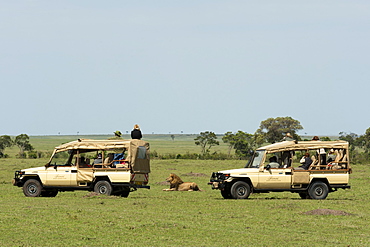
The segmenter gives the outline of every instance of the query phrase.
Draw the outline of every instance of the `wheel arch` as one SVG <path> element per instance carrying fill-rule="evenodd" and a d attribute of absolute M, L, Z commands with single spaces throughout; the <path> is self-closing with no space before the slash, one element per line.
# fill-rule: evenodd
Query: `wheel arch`
<path fill-rule="evenodd" d="M 313 183 L 318 182 L 323 182 L 330 188 L 329 182 L 328 182 L 327 178 L 313 178 L 310 183 L 308 187 L 309 188 Z"/>
<path fill-rule="evenodd" d="M 235 182 L 240 181 L 246 182 L 250 187 L 252 193 L 254 188 L 254 187 L 252 182 L 250 178 L 248 177 L 236 177 L 238 178 L 234 178 L 230 183 L 230 188 Z"/>
<path fill-rule="evenodd" d="M 112 184 L 110 178 L 109 180 L 109 176 L 98 176 L 96 177 L 95 178 L 93 184 L 95 184 L 100 181 L 104 181 L 102 180 L 109 182 L 111 184 Z"/>
<path fill-rule="evenodd" d="M 20 180 L 21 186 L 23 186 L 25 182 L 29 180 L 30 179 L 34 179 L 39 181 L 42 186 L 43 186 L 43 184 L 39 176 L 37 175 L 33 175 L 29 176 L 22 176 L 24 177 Z"/>

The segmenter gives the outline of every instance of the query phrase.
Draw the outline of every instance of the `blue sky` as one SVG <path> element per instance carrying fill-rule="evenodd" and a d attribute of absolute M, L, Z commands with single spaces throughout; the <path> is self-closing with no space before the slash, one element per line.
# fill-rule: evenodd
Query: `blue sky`
<path fill-rule="evenodd" d="M 208 130 L 220 133 L 242 131 L 254 133 L 262 121 L 268 118 L 289 116 L 300 121 L 304 128 L 299 134 L 318 135 L 337 135 L 340 131 L 362 134 L 370 127 L 370 120 L 368 95 L 370 91 L 370 26 L 370 1 L 232 1 L 175 1 L 45 1 L 29 0 L 25 1 L 2 1 L 0 11 L 0 53 L 1 107 L 0 135 L 17 135 L 21 133 L 32 135 L 75 134 L 100 134 L 111 133 L 116 130 L 130 131 L 135 123 L 140 125 L 144 133 L 197 133 Z"/>

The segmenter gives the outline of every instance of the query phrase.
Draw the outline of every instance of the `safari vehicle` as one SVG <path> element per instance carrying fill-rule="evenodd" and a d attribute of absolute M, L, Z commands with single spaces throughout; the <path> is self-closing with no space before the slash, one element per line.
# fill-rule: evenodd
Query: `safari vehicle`
<path fill-rule="evenodd" d="M 45 197 L 55 197 L 61 191 L 85 190 L 107 195 L 115 195 L 124 197 L 128 197 L 130 192 L 137 190 L 137 188 L 151 188 L 147 185 L 150 171 L 149 144 L 142 140 L 97 140 L 80 139 L 56 147 L 49 161 L 45 166 L 20 170 L 15 172 L 15 176 L 13 182 L 13 186 L 23 187 L 23 192 L 25 196 L 32 197 L 44 196 Z M 91 160 L 99 155 L 99 159 Z"/>
<path fill-rule="evenodd" d="M 329 193 L 342 189 L 349 189 L 349 175 L 352 171 L 350 166 L 349 159 L 348 142 L 342 141 L 304 141 L 300 142 L 292 141 L 284 141 L 258 148 L 249 162 L 244 168 L 214 172 L 211 177 L 209 184 L 212 185 L 212 189 L 217 189 L 221 191 L 221 195 L 226 199 L 247 199 L 251 193 L 257 193 L 280 192 L 286 191 L 299 194 L 302 199 L 325 199 Z M 312 162 L 307 170 L 300 168 L 299 165 L 300 158 L 307 152 L 311 156 Z M 270 165 L 269 159 L 274 156 L 277 162 L 274 162 L 275 166 Z M 328 153 L 330 153 L 330 160 L 328 160 Z"/>

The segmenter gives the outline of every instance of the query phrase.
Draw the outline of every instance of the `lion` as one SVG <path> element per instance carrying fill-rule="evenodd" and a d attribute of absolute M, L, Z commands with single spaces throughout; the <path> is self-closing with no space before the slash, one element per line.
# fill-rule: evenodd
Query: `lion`
<path fill-rule="evenodd" d="M 201 191 L 201 190 L 196 183 L 192 182 L 183 182 L 181 178 L 177 175 L 173 173 L 171 173 L 167 179 L 166 177 L 166 181 L 170 183 L 170 188 L 168 189 L 163 189 L 163 191 Z"/>

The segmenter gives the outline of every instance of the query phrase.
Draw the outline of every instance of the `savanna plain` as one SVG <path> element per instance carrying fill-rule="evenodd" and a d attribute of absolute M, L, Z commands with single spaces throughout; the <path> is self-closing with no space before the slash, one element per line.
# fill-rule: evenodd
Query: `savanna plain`
<path fill-rule="evenodd" d="M 326 200 L 302 200 L 298 195 L 287 192 L 280 193 L 252 194 L 248 200 L 224 200 L 218 190 L 212 190 L 208 184 L 212 171 L 244 167 L 246 160 L 215 160 L 155 159 L 151 160 L 150 190 L 140 189 L 130 194 L 128 198 L 109 196 L 98 196 L 86 191 L 64 192 L 60 193 L 54 198 L 30 198 L 23 195 L 21 188 L 12 186 L 11 181 L 14 176 L 14 171 L 24 168 L 42 166 L 48 161 L 48 157 L 36 159 L 15 159 L 17 149 L 6 149 L 9 158 L 0 159 L 0 246 L 370 246 L 370 193 L 369 189 L 370 173 L 369 164 L 352 164 L 353 172 L 350 177 L 351 190 L 340 190 L 330 194 Z M 174 140 L 168 135 L 149 135 L 143 139 L 150 142 L 152 151 L 162 153 L 183 154 L 187 152 L 200 152 L 200 148 L 194 144 L 194 135 L 177 135 Z M 29 140 L 36 150 L 51 153 L 54 147 L 62 143 L 74 140 L 82 136 L 33 136 Z M 169 173 L 176 173 L 185 181 L 197 182 L 202 192 L 167 192 L 161 190 L 168 187 L 165 180 Z M 212 151 L 227 153 L 227 146 L 220 142 L 220 146 L 214 147 Z M 103 139 L 106 136 L 89 136 L 84 138 Z M 334 212 L 338 212 L 325 215 L 316 212 Z"/>

